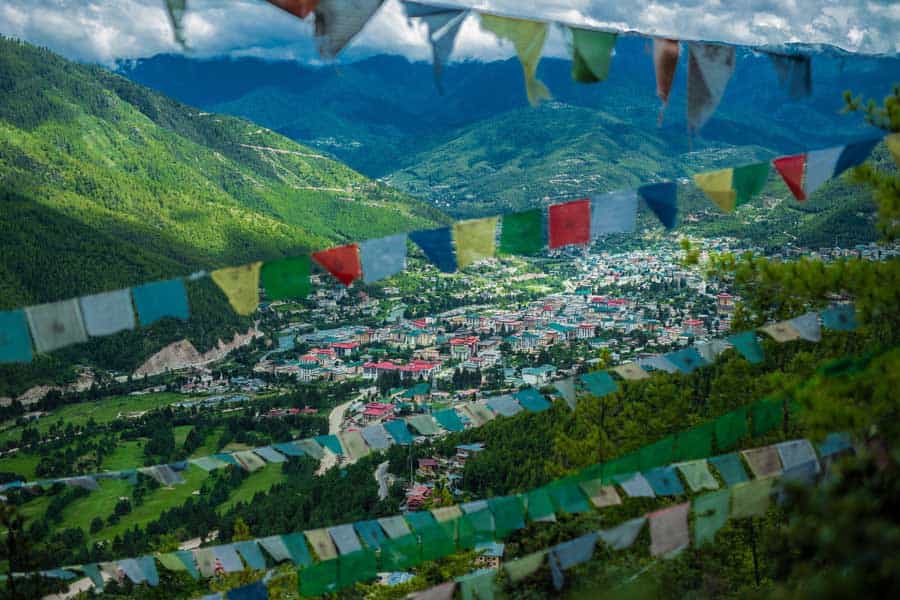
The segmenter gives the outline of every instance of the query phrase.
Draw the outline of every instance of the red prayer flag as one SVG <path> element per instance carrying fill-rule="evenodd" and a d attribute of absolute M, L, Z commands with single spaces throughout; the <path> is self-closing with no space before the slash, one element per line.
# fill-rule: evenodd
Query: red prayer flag
<path fill-rule="evenodd" d="M 583 199 L 561 204 L 549 206 L 549 248 L 556 248 L 568 245 L 588 244 L 590 240 L 590 225 L 591 221 L 590 206 L 590 199 Z"/>
<path fill-rule="evenodd" d="M 356 243 L 329 249 L 312 254 L 312 258 L 346 286 L 350 286 L 354 280 L 361 278 L 362 272 L 358 246 Z"/>
<path fill-rule="evenodd" d="M 268 0 L 269 3 L 296 16 L 297 17 L 303 19 L 316 9 L 319 0 Z"/>
<path fill-rule="evenodd" d="M 806 159 L 805 153 L 798 155 L 781 157 L 774 160 L 773 163 L 785 182 L 798 201 L 804 201 L 806 197 L 803 187 L 803 178 Z"/>

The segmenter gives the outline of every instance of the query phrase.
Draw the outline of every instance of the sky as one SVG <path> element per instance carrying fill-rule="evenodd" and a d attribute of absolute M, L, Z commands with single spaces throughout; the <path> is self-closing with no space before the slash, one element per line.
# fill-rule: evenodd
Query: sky
<path fill-rule="evenodd" d="M 793 42 L 830 44 L 852 52 L 871 54 L 900 52 L 900 1 L 886 0 L 440 0 L 445 3 L 496 11 L 513 16 L 524 16 L 688 39 L 699 39 L 751 45 L 778 44 Z M 160 53 L 182 51 L 173 38 L 162 0 L 0 0 L 0 33 L 44 46 L 75 60 L 112 65 L 117 61 L 147 57 Z M 193 57 L 252 56 L 314 63 L 318 60 L 312 36 L 312 16 L 304 22 L 260 0 L 189 0 L 184 32 Z M 399 0 L 388 0 L 340 58 L 350 60 L 382 53 L 402 55 L 412 60 L 430 60 L 424 25 L 406 20 Z M 477 19 L 471 16 L 465 23 L 455 45 L 453 60 L 491 60 L 508 58 L 513 52 L 509 45 L 480 30 Z M 566 55 L 564 36 L 554 28 L 545 48 L 545 55 Z"/>

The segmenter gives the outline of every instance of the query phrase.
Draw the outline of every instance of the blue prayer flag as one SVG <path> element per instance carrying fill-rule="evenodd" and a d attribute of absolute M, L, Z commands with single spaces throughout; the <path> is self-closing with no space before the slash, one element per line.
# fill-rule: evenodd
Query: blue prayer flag
<path fill-rule="evenodd" d="M 453 247 L 452 230 L 448 227 L 418 231 L 409 234 L 410 238 L 424 253 L 430 262 L 443 272 L 455 272 L 457 268 L 457 263 Z"/>
<path fill-rule="evenodd" d="M 676 226 L 677 219 L 677 185 L 673 182 L 666 182 L 641 186 L 638 190 L 639 196 L 644 199 L 651 211 L 656 215 L 666 228 L 670 229 Z"/>
<path fill-rule="evenodd" d="M 539 391 L 533 388 L 526 388 L 515 393 L 514 397 L 522 407 L 531 412 L 541 412 L 550 408 L 550 404 Z"/>
<path fill-rule="evenodd" d="M 184 283 L 180 278 L 171 280 L 155 282 L 138 286 L 132 289 L 134 299 L 141 325 L 146 326 L 166 317 L 172 317 L 186 321 L 189 317 L 189 311 L 187 293 Z"/>
<path fill-rule="evenodd" d="M 652 469 L 643 473 L 645 478 L 650 484 L 657 496 L 667 496 L 680 495 L 684 494 L 684 490 L 680 481 L 674 468 L 670 466 L 665 466 Z"/>
<path fill-rule="evenodd" d="M 594 396 L 602 397 L 618 390 L 618 385 L 606 371 L 598 371 L 582 375 L 580 379 Z"/>
<path fill-rule="evenodd" d="M 853 304 L 837 304 L 821 313 L 823 324 L 826 328 L 839 331 L 848 331 L 855 330 L 858 326 L 855 313 L 855 308 Z"/>
<path fill-rule="evenodd" d="M 359 244 L 359 250 L 364 282 L 371 283 L 390 277 L 406 269 L 407 250 L 406 233 L 386 237 L 364 241 Z"/>
<path fill-rule="evenodd" d="M 31 344 L 26 317 L 23 310 L 0 312 L 0 363 L 23 362 L 29 362 L 33 359 Z"/>
<path fill-rule="evenodd" d="M 681 350 L 666 354 L 665 358 L 677 367 L 682 373 L 689 374 L 701 366 L 709 364 L 699 353 L 695 347 L 688 347 Z"/>
<path fill-rule="evenodd" d="M 832 177 L 835 178 L 839 176 L 848 169 L 862 164 L 869 156 L 876 145 L 882 141 L 883 137 L 879 137 L 846 145 L 843 149 L 836 163 Z"/>
<path fill-rule="evenodd" d="M 764 358 L 764 352 L 757 338 L 755 331 L 750 330 L 727 337 L 727 341 L 732 344 L 741 355 L 752 364 L 757 364 L 762 362 Z"/>

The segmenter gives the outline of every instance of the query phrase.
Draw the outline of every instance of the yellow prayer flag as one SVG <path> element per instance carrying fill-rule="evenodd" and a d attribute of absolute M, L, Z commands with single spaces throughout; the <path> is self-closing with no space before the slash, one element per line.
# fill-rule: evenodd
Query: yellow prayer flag
<path fill-rule="evenodd" d="M 886 143 L 890 152 L 892 155 L 899 169 L 900 167 L 900 133 L 894 133 L 886 136 Z"/>
<path fill-rule="evenodd" d="M 496 242 L 496 232 L 498 217 L 480 219 L 458 222 L 453 225 L 453 236 L 456 247 L 456 253 L 458 268 L 462 269 L 475 262 L 495 256 Z"/>
<path fill-rule="evenodd" d="M 259 285 L 261 262 L 257 262 L 237 267 L 224 268 L 212 272 L 211 277 L 227 297 L 233 309 L 240 315 L 249 315 L 255 311 L 259 302 Z"/>
<path fill-rule="evenodd" d="M 551 99 L 551 94 L 544 84 L 535 77 L 542 49 L 547 36 L 548 27 L 547 23 L 542 22 L 480 14 L 481 25 L 485 29 L 504 39 L 511 41 L 514 45 L 523 68 L 527 95 L 530 104 L 537 105 L 540 101 Z"/>
<path fill-rule="evenodd" d="M 720 207 L 724 211 L 729 213 L 733 211 L 736 205 L 737 194 L 732 185 L 733 177 L 733 170 L 731 168 L 694 175 L 694 180 L 697 186 L 701 188 L 710 199 Z"/>

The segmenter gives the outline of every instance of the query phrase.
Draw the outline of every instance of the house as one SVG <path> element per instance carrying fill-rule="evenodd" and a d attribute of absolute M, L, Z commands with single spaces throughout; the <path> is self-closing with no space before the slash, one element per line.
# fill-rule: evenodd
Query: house
<path fill-rule="evenodd" d="M 572 326 L 563 324 L 556 322 L 548 324 L 548 330 L 560 341 L 571 341 L 575 339 L 577 335 L 577 329 Z"/>
<path fill-rule="evenodd" d="M 476 545 L 475 550 L 478 554 L 474 562 L 475 567 L 490 569 L 499 569 L 505 552 L 505 544 L 496 542 L 485 542 Z"/>
<path fill-rule="evenodd" d="M 580 323 L 577 328 L 576 339 L 581 340 L 589 339 L 594 337 L 596 329 L 595 325 L 592 323 Z"/>
<path fill-rule="evenodd" d="M 402 394 L 402 398 L 409 399 L 418 404 L 426 403 L 430 398 L 430 385 L 424 382 L 417 384 Z"/>
<path fill-rule="evenodd" d="M 336 342 L 331 344 L 331 348 L 335 351 L 336 355 L 340 357 L 348 357 L 359 351 L 359 343 L 355 342 Z"/>
<path fill-rule="evenodd" d="M 394 408 L 393 404 L 376 402 L 371 402 L 366 404 L 362 414 L 363 419 L 367 422 L 370 422 L 383 419 L 384 417 L 392 414 Z"/>
<path fill-rule="evenodd" d="M 485 449 L 485 445 L 482 443 L 475 443 L 471 444 L 464 444 L 456 446 L 456 460 L 464 464 L 466 460 L 480 452 L 481 452 Z"/>
<path fill-rule="evenodd" d="M 555 375 L 557 370 L 555 366 L 547 364 L 536 367 L 522 368 L 522 378 L 525 383 L 534 386 L 541 386 L 549 382 Z"/>
<path fill-rule="evenodd" d="M 450 340 L 451 358 L 457 360 L 464 361 L 477 354 L 477 350 L 479 338 L 475 336 L 453 338 Z"/>

